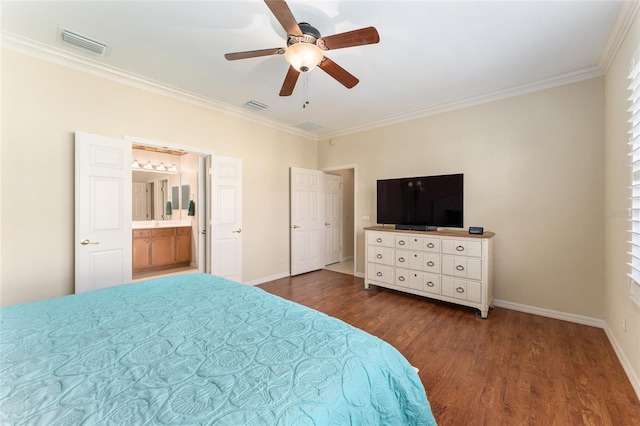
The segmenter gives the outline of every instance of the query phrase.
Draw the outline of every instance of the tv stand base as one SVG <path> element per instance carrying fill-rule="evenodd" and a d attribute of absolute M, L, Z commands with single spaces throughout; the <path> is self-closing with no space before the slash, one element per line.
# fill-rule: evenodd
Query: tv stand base
<path fill-rule="evenodd" d="M 438 227 L 434 226 L 420 225 L 395 225 L 395 229 L 400 230 L 422 231 L 429 231 L 433 232 L 438 230 Z"/>

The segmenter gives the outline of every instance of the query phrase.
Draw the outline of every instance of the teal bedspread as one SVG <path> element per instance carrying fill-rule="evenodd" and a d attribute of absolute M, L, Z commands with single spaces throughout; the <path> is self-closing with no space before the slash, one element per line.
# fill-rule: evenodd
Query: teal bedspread
<path fill-rule="evenodd" d="M 409 363 L 391 346 L 379 339 L 336 319 L 255 288 L 205 274 L 190 274 L 165 278 L 0 309 L 0 424 L 67 425 L 319 425 L 436 425 L 423 386 Z"/>

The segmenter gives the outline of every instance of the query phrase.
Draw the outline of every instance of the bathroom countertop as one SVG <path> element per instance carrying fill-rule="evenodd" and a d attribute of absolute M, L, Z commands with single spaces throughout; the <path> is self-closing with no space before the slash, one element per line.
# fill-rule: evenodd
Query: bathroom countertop
<path fill-rule="evenodd" d="M 161 228 L 176 227 L 191 226 L 191 220 L 153 220 L 149 221 L 132 221 L 132 229 L 148 229 Z"/>

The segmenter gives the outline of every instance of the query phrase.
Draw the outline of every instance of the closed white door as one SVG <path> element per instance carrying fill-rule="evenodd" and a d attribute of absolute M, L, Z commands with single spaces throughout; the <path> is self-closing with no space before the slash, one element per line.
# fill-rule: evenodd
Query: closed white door
<path fill-rule="evenodd" d="M 326 256 L 325 261 L 327 265 L 340 262 L 342 257 L 342 177 L 339 175 L 325 174 L 325 220 Z"/>
<path fill-rule="evenodd" d="M 131 143 L 121 139 L 116 139 L 87 133 L 77 132 L 75 136 L 75 293 L 123 284 L 131 281 L 132 269 L 132 226 Z"/>
<path fill-rule="evenodd" d="M 324 268 L 325 249 L 324 202 L 324 175 L 322 171 L 297 168 L 291 168 L 290 177 L 290 213 L 291 228 L 290 232 L 291 260 L 291 275 L 296 275 Z"/>
<path fill-rule="evenodd" d="M 212 220 L 213 224 L 212 231 L 212 273 L 237 282 L 242 282 L 242 160 L 237 158 L 214 156 L 212 164 L 212 178 L 213 182 L 212 201 L 213 211 Z"/>

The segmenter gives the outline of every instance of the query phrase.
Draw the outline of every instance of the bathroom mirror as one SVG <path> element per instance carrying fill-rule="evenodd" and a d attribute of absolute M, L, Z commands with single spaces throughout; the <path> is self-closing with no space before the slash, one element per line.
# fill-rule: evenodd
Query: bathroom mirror
<path fill-rule="evenodd" d="M 145 171 L 146 170 L 132 170 L 132 176 L 133 186 L 132 221 L 161 220 L 170 220 L 181 219 L 181 210 L 173 208 L 174 204 L 180 206 L 179 193 L 177 193 L 178 199 L 174 200 L 175 195 L 172 192 L 172 188 L 180 185 L 180 175 L 175 173 L 169 174 Z"/>

